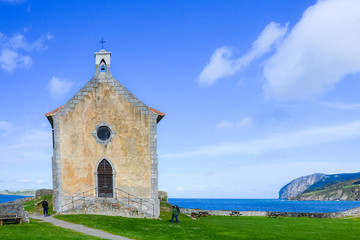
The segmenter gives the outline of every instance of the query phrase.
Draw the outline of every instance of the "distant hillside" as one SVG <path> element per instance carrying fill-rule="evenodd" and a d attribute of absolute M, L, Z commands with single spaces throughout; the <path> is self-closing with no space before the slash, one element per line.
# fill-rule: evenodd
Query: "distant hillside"
<path fill-rule="evenodd" d="M 360 179 L 353 179 L 348 181 L 340 182 L 336 183 L 336 182 L 329 183 L 325 185 L 320 188 L 316 188 L 311 190 L 310 189 L 306 191 L 302 194 L 290 199 L 293 200 L 319 200 L 323 201 L 334 200 L 360 200 Z"/>
<path fill-rule="evenodd" d="M 27 189 L 27 190 L 14 191 L 4 190 L 5 191 L 0 191 L 0 195 L 12 195 L 29 196 L 35 196 L 36 190 L 31 189 Z"/>
<path fill-rule="evenodd" d="M 320 191 L 334 189 L 341 185 L 337 185 L 335 184 L 346 182 L 352 180 L 360 179 L 360 173 L 356 173 L 336 174 L 327 175 L 320 173 L 310 175 L 301 177 L 294 180 L 286 185 L 280 189 L 279 194 L 279 199 L 299 199 L 298 197 L 307 193 Z M 331 197 L 327 195 L 322 197 L 317 196 L 313 198 L 334 198 L 338 199 L 339 196 L 331 192 Z M 347 200 L 353 199 L 356 197 L 348 194 L 347 195 L 350 198 L 348 199 L 344 196 L 340 197 L 342 201 L 343 200 Z M 312 194 L 309 194 L 306 200 L 320 200 L 318 199 L 310 199 L 310 195 L 313 196 Z M 347 182 L 347 186 L 351 186 L 351 184 Z"/>
<path fill-rule="evenodd" d="M 323 187 L 328 184 L 333 184 L 347 181 L 348 180 L 355 179 L 359 179 L 360 177 L 360 171 L 359 173 L 355 173 L 339 174 L 326 175 L 320 180 L 309 187 L 308 190 L 312 190 L 316 189 L 320 190 Z"/>

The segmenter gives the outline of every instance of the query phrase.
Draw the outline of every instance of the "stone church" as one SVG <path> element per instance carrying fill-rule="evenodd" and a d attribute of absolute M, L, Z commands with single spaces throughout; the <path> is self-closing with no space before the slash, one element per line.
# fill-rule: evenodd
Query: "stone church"
<path fill-rule="evenodd" d="M 45 115 L 52 126 L 53 138 L 53 152 L 52 163 L 54 198 L 54 209 L 59 213 L 82 213 L 130 216 L 141 213 L 145 216 L 159 217 L 158 184 L 157 131 L 157 124 L 166 115 L 159 111 L 147 106 L 114 78 L 111 73 L 111 53 L 102 49 L 95 54 L 96 71 L 93 78 L 63 106 Z"/>

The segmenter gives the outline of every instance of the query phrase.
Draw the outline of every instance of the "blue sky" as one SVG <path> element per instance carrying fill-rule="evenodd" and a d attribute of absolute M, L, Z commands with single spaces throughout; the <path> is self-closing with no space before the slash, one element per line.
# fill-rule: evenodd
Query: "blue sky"
<path fill-rule="evenodd" d="M 112 53 L 112 72 L 114 77 L 147 105 L 167 114 L 158 126 L 159 180 L 160 189 L 168 191 L 169 197 L 236 198 L 277 198 L 279 189 L 294 178 L 318 172 L 331 173 L 360 172 L 360 102 L 358 93 L 360 89 L 360 2 L 356 0 L 313 0 L 291 1 L 286 0 L 198 1 L 103 1 L 41 1 L 1 0 L 0 8 L 0 189 L 52 188 L 51 159 L 52 153 L 51 128 L 44 114 L 66 103 L 95 74 L 94 52 L 100 51 L 100 39 L 105 38 L 104 48 Z"/>

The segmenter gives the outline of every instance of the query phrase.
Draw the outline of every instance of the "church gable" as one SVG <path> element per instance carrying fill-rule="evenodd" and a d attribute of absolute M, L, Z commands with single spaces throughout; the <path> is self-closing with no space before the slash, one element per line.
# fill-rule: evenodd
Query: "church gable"
<path fill-rule="evenodd" d="M 110 79 L 94 78 L 87 83 L 75 96 L 68 101 L 58 113 L 61 116 L 65 115 L 75 107 L 75 105 L 79 103 L 79 101 L 83 100 L 85 96 L 86 96 L 95 89 L 101 84 L 106 84 L 110 87 L 112 87 L 115 92 L 120 96 L 121 96 L 138 109 L 141 113 L 145 115 L 150 114 L 149 108 L 141 101 L 137 98 L 128 90 L 116 80 L 112 76 Z"/>

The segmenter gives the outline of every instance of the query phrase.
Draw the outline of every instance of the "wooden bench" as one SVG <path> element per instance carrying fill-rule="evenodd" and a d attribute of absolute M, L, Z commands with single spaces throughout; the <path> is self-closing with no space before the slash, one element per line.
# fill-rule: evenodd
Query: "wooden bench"
<path fill-rule="evenodd" d="M 209 216 L 210 214 L 207 212 L 192 212 L 191 215 L 191 217 L 196 218 Z"/>
<path fill-rule="evenodd" d="M 284 217 L 287 215 L 285 213 L 281 212 L 270 212 L 268 215 L 268 217 L 274 217 L 275 218 Z"/>
<path fill-rule="evenodd" d="M 14 220 L 16 224 L 22 224 L 22 218 L 20 217 L 18 217 L 18 212 L 16 211 L 9 211 L 5 213 L 0 213 L 0 225 L 2 225 L 6 222 L 14 222 Z"/>
<path fill-rule="evenodd" d="M 241 216 L 242 214 L 238 211 L 233 211 L 228 215 L 233 216 Z"/>

